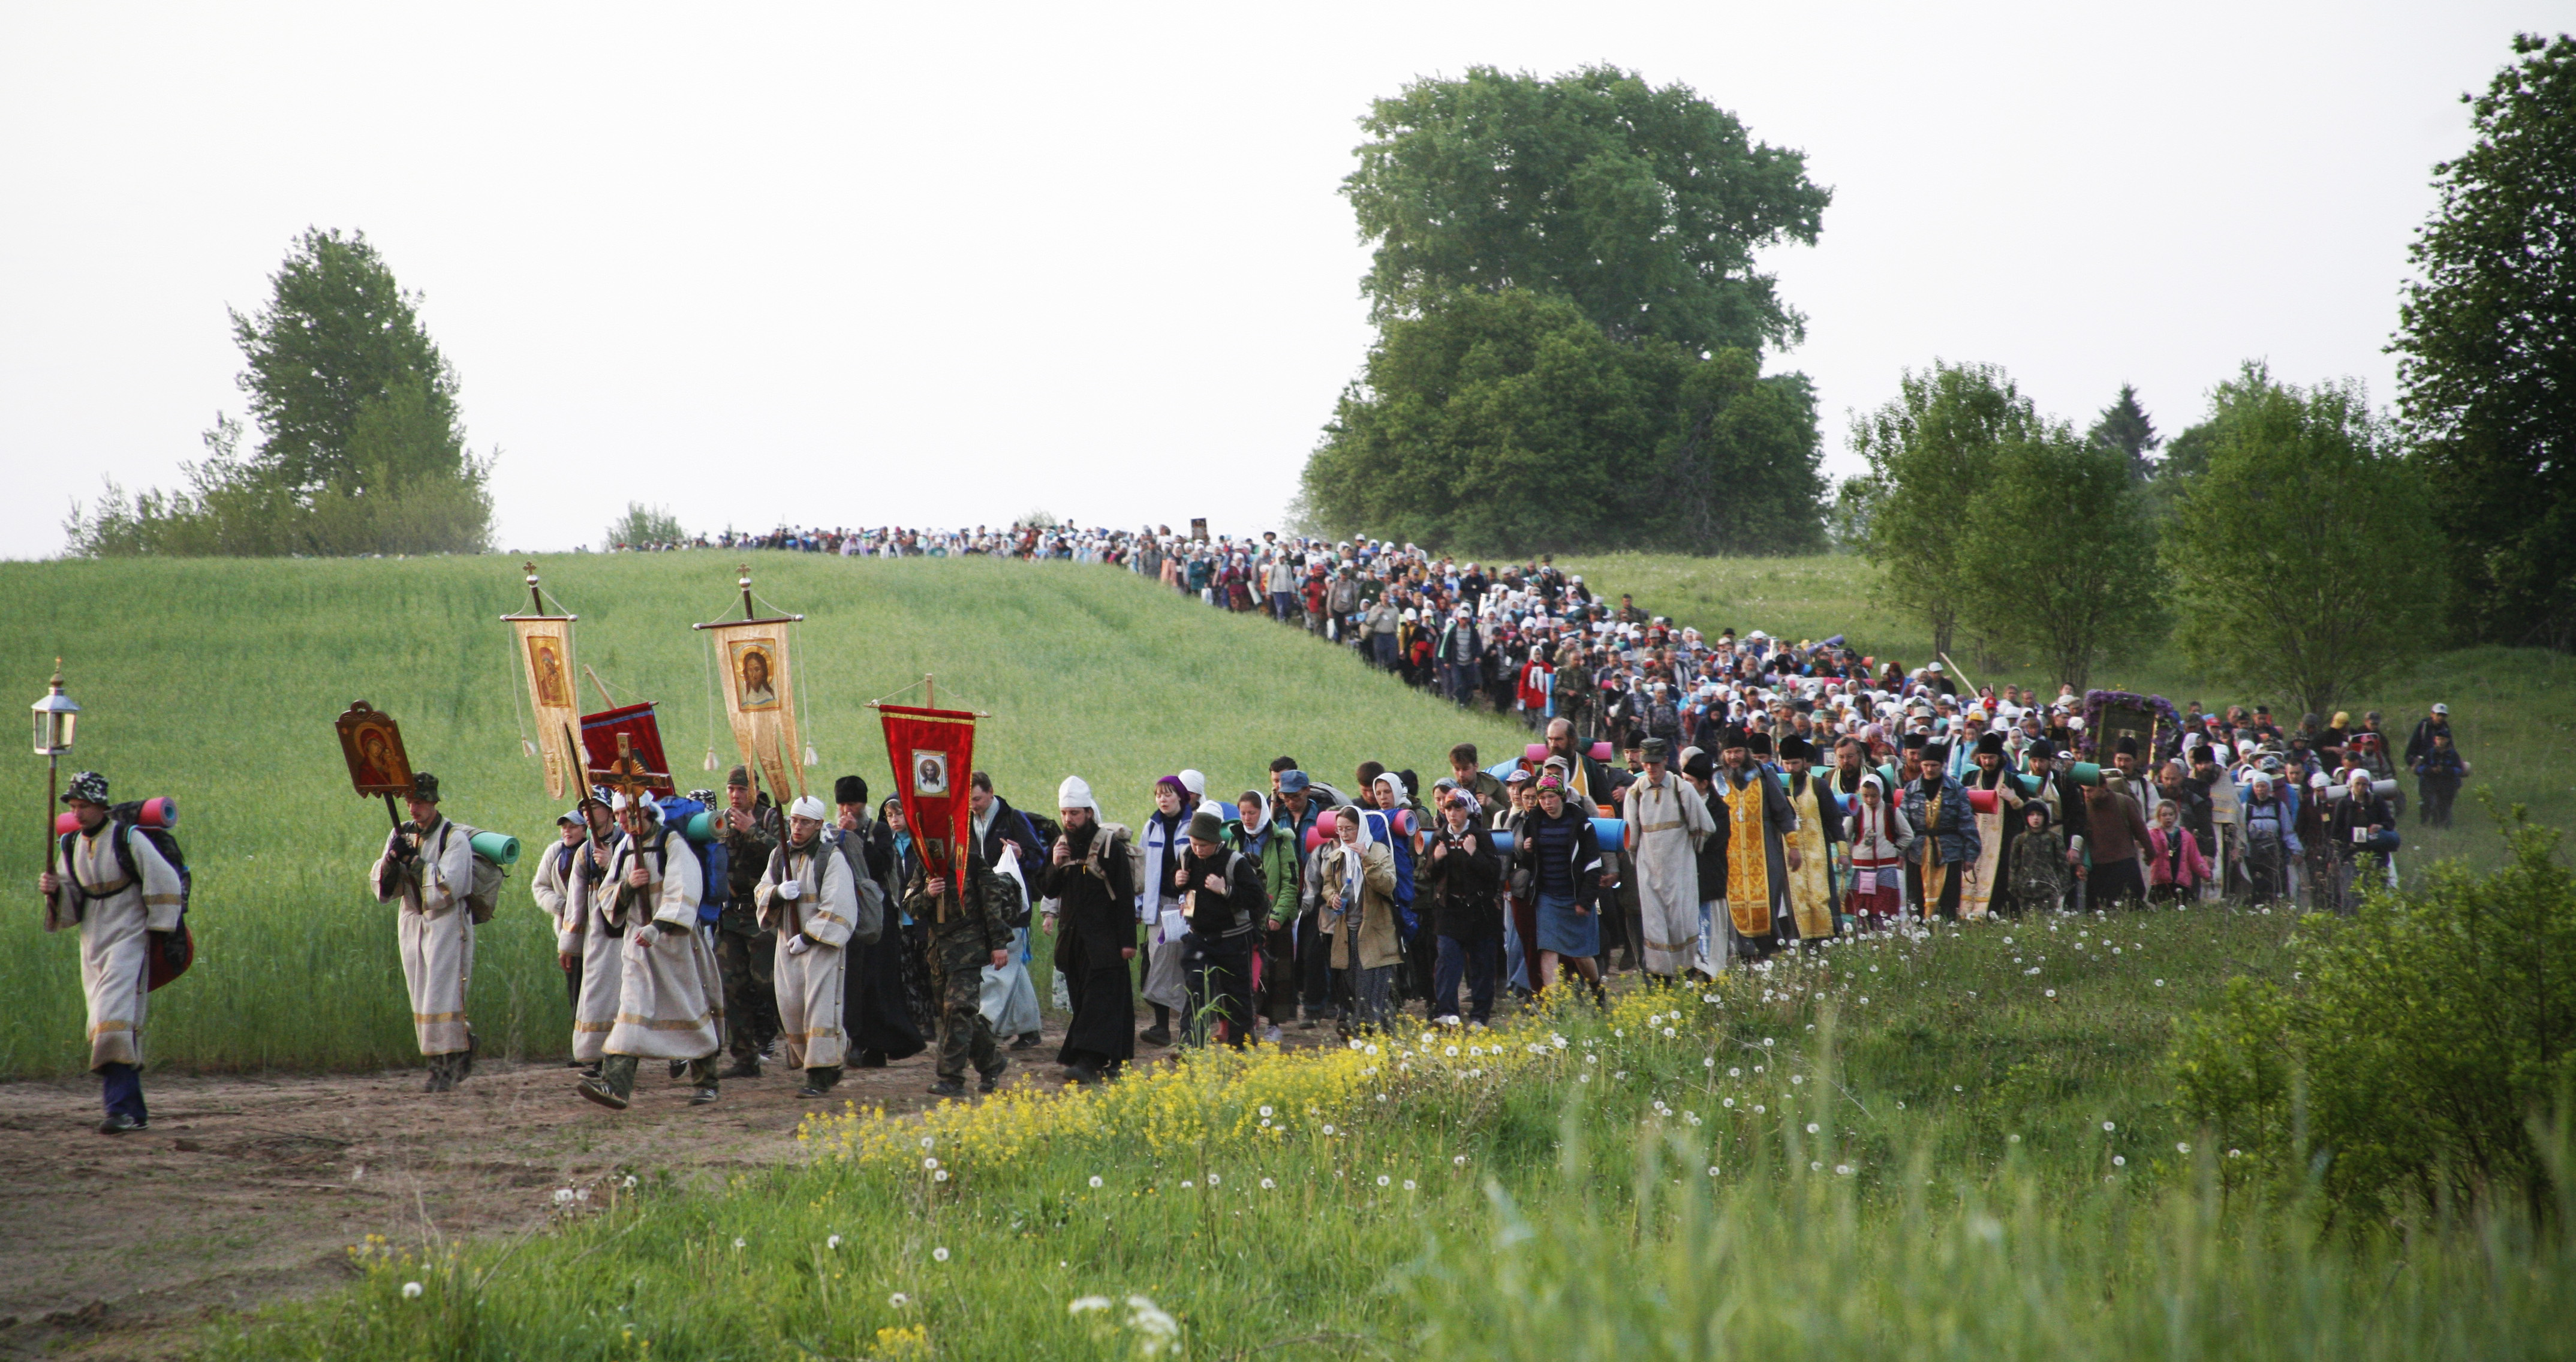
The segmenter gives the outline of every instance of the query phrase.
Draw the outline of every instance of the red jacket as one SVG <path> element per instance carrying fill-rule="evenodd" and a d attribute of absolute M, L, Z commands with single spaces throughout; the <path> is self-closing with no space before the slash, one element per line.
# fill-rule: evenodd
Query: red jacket
<path fill-rule="evenodd" d="M 2152 887 L 2176 882 L 2174 871 L 2178 867 L 2181 873 L 2180 887 L 2194 888 L 2208 877 L 2209 868 L 2191 832 L 2177 827 L 2176 834 L 2182 840 L 2178 856 L 2171 853 L 2166 833 L 2160 826 L 2149 831 L 2149 882 Z"/>

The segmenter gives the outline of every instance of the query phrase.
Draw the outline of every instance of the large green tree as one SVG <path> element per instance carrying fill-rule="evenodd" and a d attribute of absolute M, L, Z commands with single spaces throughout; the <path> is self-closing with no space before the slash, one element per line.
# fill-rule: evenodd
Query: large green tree
<path fill-rule="evenodd" d="M 248 361 L 240 380 L 263 438 L 246 453 L 242 425 L 225 416 L 205 435 L 210 457 L 186 467 L 186 491 L 147 490 L 129 499 L 111 482 L 105 498 L 87 511 L 77 507 L 67 529 L 75 554 L 139 553 L 240 555 L 471 552 L 487 547 L 490 535 L 489 461 L 469 455 L 456 404 L 456 375 L 419 323 L 417 295 L 405 292 L 363 233 L 309 230 L 299 237 L 272 282 L 271 302 L 254 317 L 231 312 L 234 334 Z"/>
<path fill-rule="evenodd" d="M 2470 102 L 2476 142 L 2467 153 L 2434 167 L 2441 202 L 2409 251 L 2419 276 L 2407 289 L 2396 339 L 2402 413 L 2418 443 L 2435 512 L 2445 533 L 2460 621 L 2471 635 L 2500 642 L 2576 646 L 2576 38 L 2521 35 L 2513 43 L 2518 59 Z"/>
<path fill-rule="evenodd" d="M 1800 552 L 1820 546 L 1822 485 L 1810 387 L 1799 375 L 1762 377 L 1753 355 L 1731 348 L 1705 360 L 1667 341 L 1613 342 L 1569 300 L 1517 290 L 1459 293 L 1384 326 L 1362 381 L 1346 392 L 1303 476 L 1303 519 L 1328 533 L 1361 532 L 1476 551 L 1519 552 L 1635 547 L 1694 553 Z"/>
<path fill-rule="evenodd" d="M 1948 653 L 1967 601 L 1962 532 L 1973 496 L 1988 482 L 2006 443 L 2039 439 L 2046 433 L 2035 408 L 1998 366 L 1936 361 L 1929 370 L 1902 375 L 1899 396 L 1855 421 L 1850 445 L 1865 461 L 1868 471 L 1843 491 L 1839 519 L 1861 529 L 1860 550 L 1883 573 L 1882 588 L 1892 603 L 1921 617 L 1933 636 L 1935 652 Z"/>
<path fill-rule="evenodd" d="M 1757 350 L 1797 339 L 1802 319 L 1778 298 L 1772 277 L 1754 268 L 1757 249 L 1789 240 L 1813 244 L 1830 192 L 1807 181 L 1802 154 L 1754 142 L 1738 120 L 1681 84 L 1653 87 L 1634 74 L 1605 65 L 1548 80 L 1476 66 L 1457 79 L 1419 79 L 1395 97 L 1376 101 L 1361 124 L 1371 140 L 1357 150 L 1361 165 L 1343 184 L 1364 237 L 1377 245 L 1365 287 L 1379 322 L 1409 316 L 1461 289 L 1495 293 L 1516 288 L 1567 297 L 1613 340 L 1658 337 L 1707 355 L 1728 346 Z"/>
<path fill-rule="evenodd" d="M 2358 692 L 2432 637 L 2445 586 L 2438 570 L 2440 535 L 2424 512 L 2425 482 L 2387 422 L 2371 410 L 2358 383 L 2324 384 L 2305 390 L 2275 381 L 2263 364 L 2248 362 L 2237 378 L 2214 389 L 2206 430 L 2207 466 L 2182 486 L 2161 547 L 2181 614 L 2191 621 L 2180 637 L 2186 657 L 2221 676 L 2319 713 L 2331 712 L 2339 698 Z"/>
<path fill-rule="evenodd" d="M 2161 586 L 2155 525 L 2128 449 L 2090 434 L 2080 441 L 2064 423 L 2042 421 L 2003 435 L 1983 483 L 1971 490 L 1956 540 L 1965 617 L 1985 636 L 2043 660 L 2055 680 L 2083 691 L 2095 663 L 2123 651 L 2132 651 L 2162 636 Z"/>

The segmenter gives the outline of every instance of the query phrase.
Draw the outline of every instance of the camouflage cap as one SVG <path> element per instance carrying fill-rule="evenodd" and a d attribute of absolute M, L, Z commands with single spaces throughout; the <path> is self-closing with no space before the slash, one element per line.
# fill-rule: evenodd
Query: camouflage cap
<path fill-rule="evenodd" d="M 431 773 L 423 771 L 414 774 L 410 798 L 433 803 L 439 802 L 441 797 L 438 779 Z"/>
<path fill-rule="evenodd" d="M 80 771 L 73 776 L 68 791 L 61 797 L 61 802 L 66 803 L 77 801 L 106 805 L 109 801 L 109 782 L 103 774 L 93 771 Z"/>

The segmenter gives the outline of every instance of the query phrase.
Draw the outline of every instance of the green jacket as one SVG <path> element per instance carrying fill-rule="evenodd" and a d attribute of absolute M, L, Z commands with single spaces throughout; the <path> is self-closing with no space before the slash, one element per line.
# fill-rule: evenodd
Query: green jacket
<path fill-rule="evenodd" d="M 926 871 L 919 867 L 905 889 L 903 907 L 913 920 L 930 925 L 930 959 L 935 969 L 977 968 L 992 951 L 1009 948 L 1014 937 L 1009 922 L 1017 906 L 1017 885 L 990 870 L 980 856 L 970 858 L 965 893 L 935 902 L 925 893 Z"/>
<path fill-rule="evenodd" d="M 1278 926 L 1294 920 L 1299 913 L 1300 897 L 1297 879 L 1301 859 L 1295 830 L 1284 820 L 1274 821 L 1258 855 L 1253 854 L 1245 829 L 1239 822 L 1226 827 L 1226 845 L 1232 850 L 1243 853 L 1258 866 L 1269 904 L 1268 924 Z"/>

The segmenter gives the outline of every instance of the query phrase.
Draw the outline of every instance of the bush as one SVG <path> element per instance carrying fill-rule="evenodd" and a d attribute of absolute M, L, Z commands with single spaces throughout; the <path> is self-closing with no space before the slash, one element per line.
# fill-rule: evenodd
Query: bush
<path fill-rule="evenodd" d="M 2518 1198 L 2535 1218 L 2552 1212 L 2552 1177 L 2534 1130 L 2537 1117 L 2566 1098 L 2576 1077 L 2576 879 L 2557 856 L 2559 832 L 2532 825 L 2518 806 L 2498 822 L 2510 854 L 2503 868 L 2482 877 L 2450 862 L 2434 867 L 2419 890 L 2371 899 L 2351 921 L 2317 918 L 2294 949 L 2300 967 L 2291 990 L 2237 979 L 2218 1010 L 2183 1022 L 2172 1055 L 2176 1112 L 2277 1175 L 2313 1170 L 2335 1213 L 2375 1220 L 2405 1210 L 2462 1208 L 2497 1198 Z"/>

